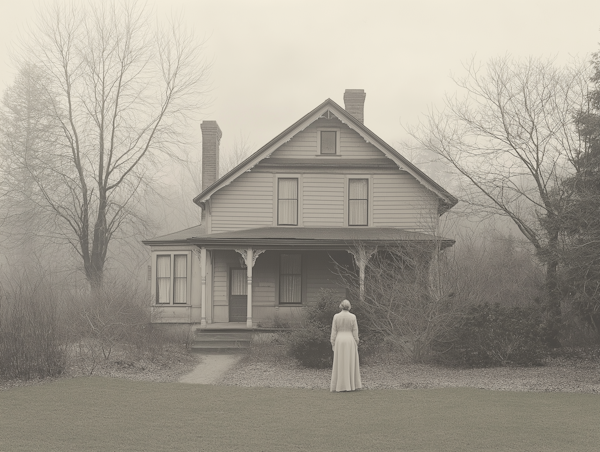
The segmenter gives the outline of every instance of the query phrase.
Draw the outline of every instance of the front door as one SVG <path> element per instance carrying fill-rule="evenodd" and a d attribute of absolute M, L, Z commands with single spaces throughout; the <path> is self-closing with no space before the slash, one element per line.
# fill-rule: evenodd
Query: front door
<path fill-rule="evenodd" d="M 230 271 L 230 288 L 229 311 L 229 322 L 246 322 L 247 318 L 247 270 L 240 268 L 232 268 Z"/>

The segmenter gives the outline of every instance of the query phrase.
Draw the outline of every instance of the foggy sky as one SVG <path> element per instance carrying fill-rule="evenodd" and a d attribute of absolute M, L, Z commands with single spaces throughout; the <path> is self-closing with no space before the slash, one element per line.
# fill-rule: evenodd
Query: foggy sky
<path fill-rule="evenodd" d="M 217 120 L 223 132 L 221 149 L 228 150 L 239 136 L 245 137 L 255 151 L 328 97 L 343 106 L 342 94 L 346 88 L 361 88 L 366 91 L 365 124 L 393 147 L 405 136 L 401 125 L 413 124 L 433 104 L 440 103 L 444 94 L 456 90 L 449 76 L 461 74 L 462 63 L 474 56 L 484 61 L 491 57 L 504 55 L 553 57 L 562 62 L 576 56 L 583 58 L 600 49 L 600 4 L 599 0 L 547 1 L 510 0 L 499 2 L 433 0 L 427 1 L 351 1 L 347 0 L 255 1 L 150 0 L 148 4 L 157 10 L 157 19 L 169 14 L 181 15 L 185 24 L 193 29 L 200 40 L 205 40 L 206 58 L 212 62 L 210 81 L 210 106 L 202 112 L 202 118 Z M 0 91 L 13 81 L 15 72 L 10 62 L 8 46 L 34 16 L 36 0 L 0 0 Z"/>

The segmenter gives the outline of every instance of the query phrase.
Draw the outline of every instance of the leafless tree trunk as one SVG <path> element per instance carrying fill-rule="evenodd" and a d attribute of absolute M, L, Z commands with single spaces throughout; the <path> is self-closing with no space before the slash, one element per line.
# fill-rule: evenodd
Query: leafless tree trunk
<path fill-rule="evenodd" d="M 41 11 L 25 42 L 22 57 L 24 61 L 35 61 L 47 80 L 45 98 L 51 103 L 46 113 L 53 123 L 53 134 L 45 140 L 44 151 L 19 162 L 33 184 L 32 192 L 38 225 L 55 240 L 69 244 L 81 260 L 86 279 L 94 290 L 101 287 L 110 243 L 128 231 L 143 228 L 144 214 L 139 208 L 141 198 L 150 185 L 158 167 L 165 159 L 178 158 L 177 144 L 186 122 L 199 107 L 207 66 L 201 59 L 201 46 L 175 22 L 166 28 L 152 29 L 150 12 L 135 2 L 107 2 L 61 5 L 55 4 Z"/>
<path fill-rule="evenodd" d="M 480 214 L 501 215 L 510 218 L 535 249 L 546 266 L 546 294 L 548 310 L 553 323 L 554 345 L 558 345 L 558 335 L 561 313 L 558 288 L 559 222 L 571 195 L 560 182 L 578 170 L 577 163 L 587 144 L 574 127 L 574 115 L 587 103 L 588 71 L 584 65 L 575 65 L 559 68 L 550 61 L 535 59 L 519 61 L 507 57 L 491 60 L 483 68 L 473 60 L 466 68 L 466 76 L 455 81 L 465 96 L 447 97 L 443 111 L 431 111 L 421 125 L 410 132 L 420 146 L 436 154 L 457 170 L 465 182 L 465 200 Z"/>

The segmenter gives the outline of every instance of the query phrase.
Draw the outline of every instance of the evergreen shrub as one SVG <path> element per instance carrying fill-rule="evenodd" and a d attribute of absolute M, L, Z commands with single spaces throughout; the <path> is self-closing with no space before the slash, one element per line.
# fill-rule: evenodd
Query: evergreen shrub
<path fill-rule="evenodd" d="M 448 337 L 451 347 L 439 356 L 445 364 L 473 367 L 520 366 L 541 365 L 547 354 L 547 349 L 545 343 L 546 329 L 541 312 L 537 306 L 527 307 L 511 307 L 503 306 L 498 303 L 493 304 L 483 303 L 470 308 L 465 315 L 464 320 L 453 329 Z"/>
<path fill-rule="evenodd" d="M 333 353 L 330 341 L 331 326 L 333 317 L 339 310 L 339 305 L 342 300 L 331 291 L 322 289 L 319 299 L 316 304 L 308 306 L 304 313 L 304 317 L 298 326 L 289 335 L 287 339 L 289 355 L 296 359 L 302 366 L 312 368 L 324 368 L 331 367 L 333 362 Z"/>
<path fill-rule="evenodd" d="M 313 368 L 324 368 L 331 367 L 333 363 L 333 353 L 330 341 L 331 328 L 333 316 L 340 311 L 339 306 L 342 300 L 336 292 L 323 289 L 320 293 L 319 299 L 316 304 L 307 307 L 302 320 L 297 328 L 290 333 L 287 338 L 288 354 L 299 361 L 302 366 Z M 376 342 L 376 336 L 372 334 L 366 324 L 361 323 L 361 316 L 358 304 L 353 303 L 351 311 L 357 316 L 359 326 L 361 358 L 369 354 L 376 348 L 372 345 Z"/>

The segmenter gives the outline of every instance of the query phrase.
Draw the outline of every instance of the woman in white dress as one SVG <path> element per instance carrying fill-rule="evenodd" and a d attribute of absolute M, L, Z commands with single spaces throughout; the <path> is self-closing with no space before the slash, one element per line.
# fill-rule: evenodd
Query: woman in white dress
<path fill-rule="evenodd" d="M 348 300 L 343 300 L 340 305 L 341 312 L 334 315 L 332 325 L 331 338 L 331 342 L 334 353 L 334 357 L 330 389 L 332 392 L 353 391 L 362 387 L 360 374 L 358 349 L 357 347 L 359 342 L 357 321 L 355 315 L 349 312 L 351 305 Z"/>

